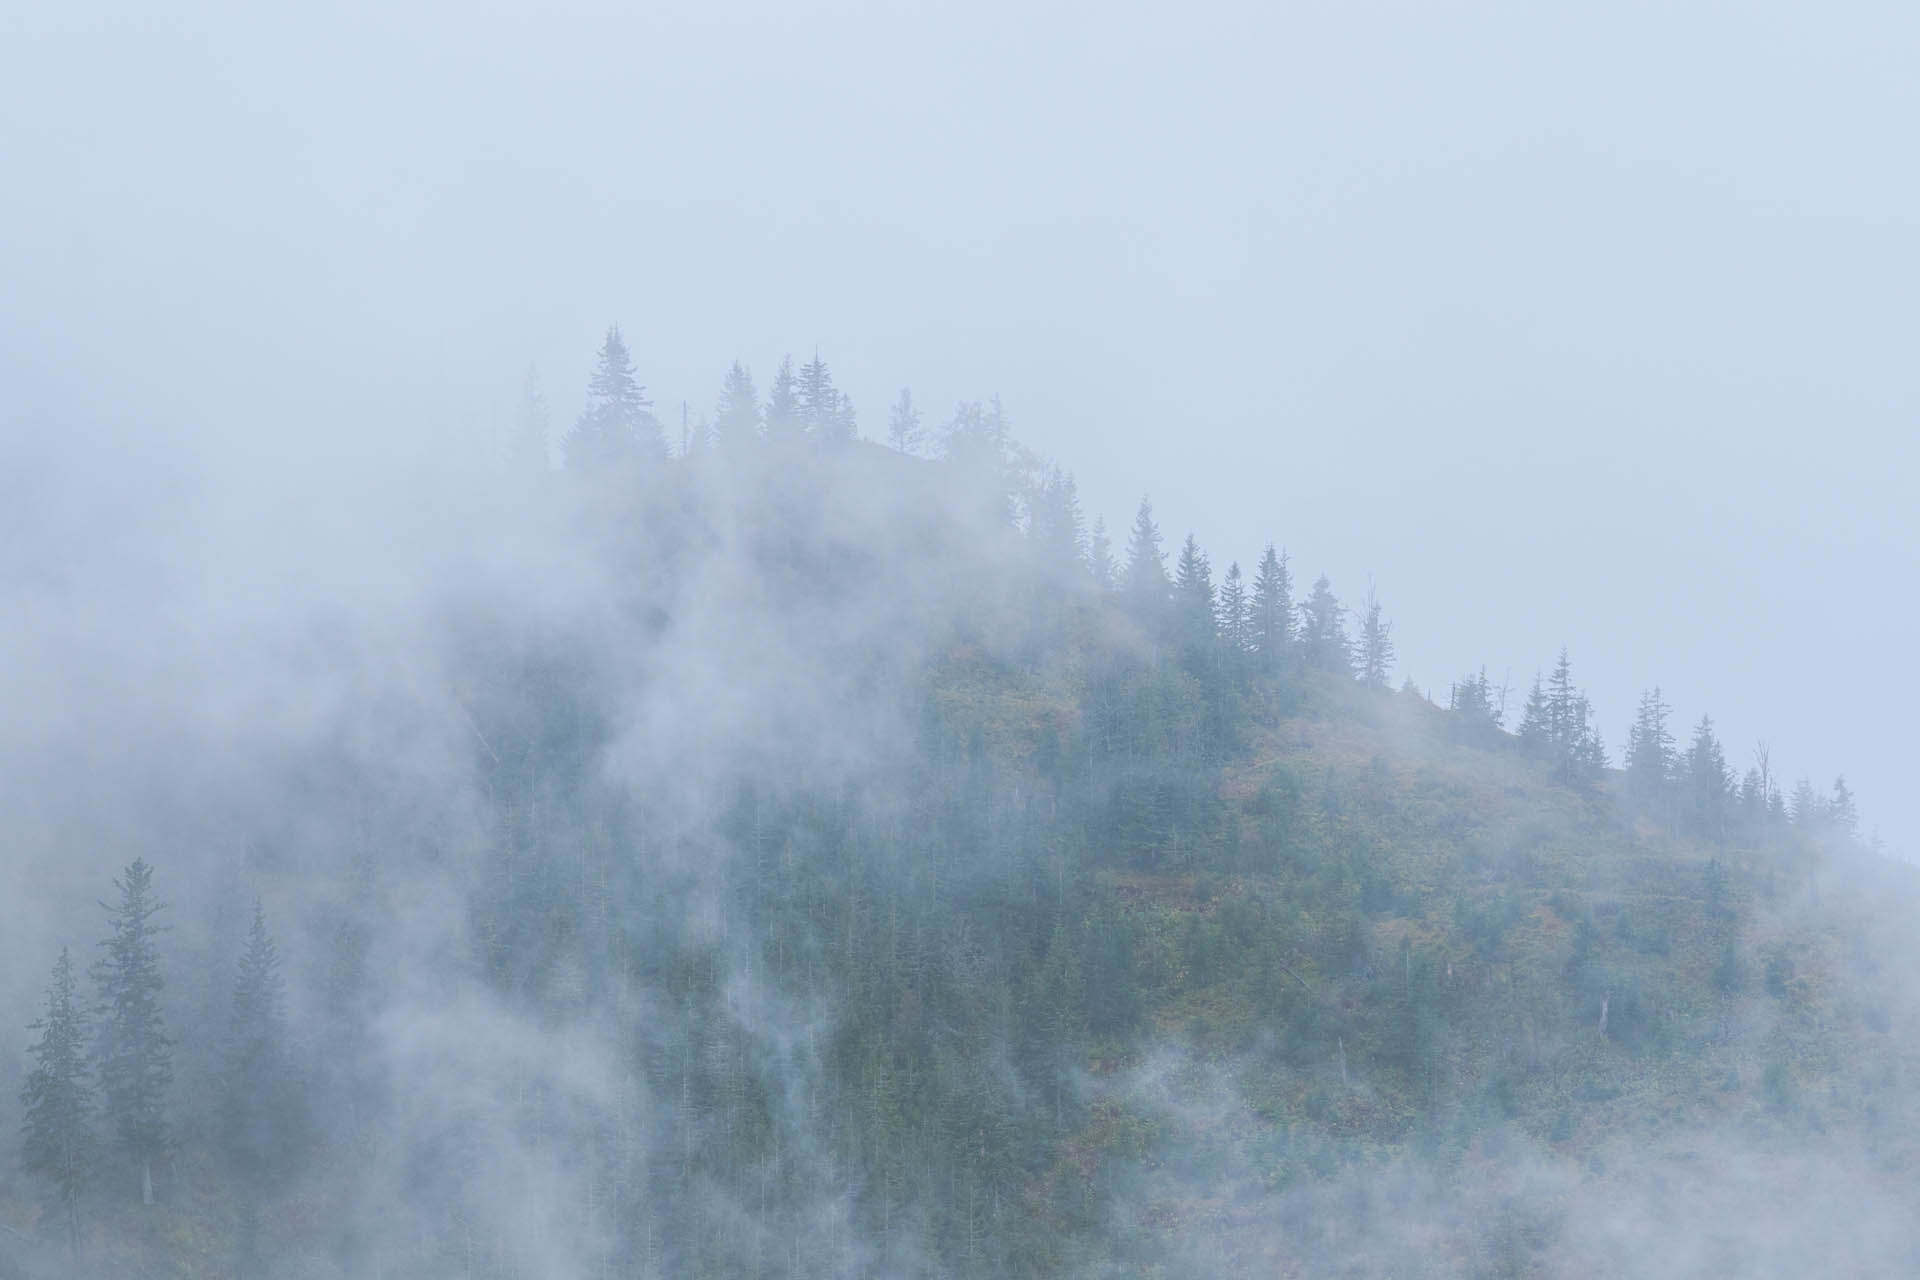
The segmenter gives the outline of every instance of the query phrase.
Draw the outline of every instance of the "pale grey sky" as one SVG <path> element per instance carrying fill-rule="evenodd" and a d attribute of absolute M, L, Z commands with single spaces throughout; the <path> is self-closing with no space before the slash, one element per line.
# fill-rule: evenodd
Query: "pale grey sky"
<path fill-rule="evenodd" d="M 874 435 L 903 383 L 938 417 L 958 399 L 1001 393 L 1023 439 L 1077 471 L 1089 509 L 1122 526 L 1148 490 L 1172 539 L 1192 528 L 1222 567 L 1271 538 L 1292 549 L 1302 586 L 1323 569 L 1349 601 L 1373 578 L 1397 626 L 1404 669 L 1435 691 L 1479 663 L 1521 685 L 1566 642 L 1617 754 L 1638 691 L 1660 682 L 1683 723 L 1712 712 L 1738 769 L 1764 736 L 1787 775 L 1850 776 L 1869 822 L 1910 844 L 1920 830 L 1906 657 L 1920 648 L 1920 521 L 1912 507 L 1920 348 L 1920 10 L 1901 4 L 1433 4 L 820 6 L 376 4 L 37 4 L 0 0 L 0 376 L 10 444 L 53 433 L 81 448 L 158 454 L 189 440 L 230 473 L 418 451 L 417 431 L 487 435 L 507 419 L 527 362 L 538 363 L 562 424 L 574 411 L 599 332 L 620 321 L 665 418 L 708 408 L 733 357 L 765 379 L 784 351 L 825 354 Z"/>

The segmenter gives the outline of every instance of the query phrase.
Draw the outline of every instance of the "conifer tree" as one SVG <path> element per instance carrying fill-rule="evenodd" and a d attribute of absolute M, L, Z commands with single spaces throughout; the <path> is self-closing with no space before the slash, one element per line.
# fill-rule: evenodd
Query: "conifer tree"
<path fill-rule="evenodd" d="M 1175 633 L 1183 664 L 1197 674 L 1211 665 L 1216 645 L 1216 599 L 1209 561 L 1190 533 L 1185 539 L 1176 567 L 1173 586 L 1175 606 Z"/>
<path fill-rule="evenodd" d="M 1362 683 L 1372 688 L 1384 690 L 1390 687 L 1390 675 L 1395 657 L 1395 651 L 1391 637 L 1391 624 L 1382 619 L 1382 608 L 1370 584 L 1365 603 L 1359 645 L 1359 676 Z"/>
<path fill-rule="evenodd" d="M 889 414 L 888 440 L 891 446 L 901 454 L 913 454 L 917 452 L 923 439 L 922 413 L 913 401 L 910 389 L 903 387 Z"/>
<path fill-rule="evenodd" d="M 1808 779 L 1802 778 L 1795 783 L 1790 808 L 1791 819 L 1796 828 L 1809 829 L 1823 823 L 1827 806 Z"/>
<path fill-rule="evenodd" d="M 1523 748 L 1530 754 L 1543 758 L 1551 756 L 1553 743 L 1548 698 L 1541 674 L 1537 670 L 1523 711 L 1518 736 Z"/>
<path fill-rule="evenodd" d="M 1758 765 L 1749 767 L 1743 776 L 1738 791 L 1738 799 L 1742 817 L 1751 826 L 1756 826 L 1764 820 L 1766 809 L 1765 795 Z"/>
<path fill-rule="evenodd" d="M 1755 747 L 1753 772 L 1756 778 L 1756 797 L 1758 814 L 1762 819 L 1770 820 L 1781 804 L 1782 798 L 1775 780 L 1771 764 L 1771 751 L 1768 743 L 1761 741 Z"/>
<path fill-rule="evenodd" d="M 1686 802 L 1696 833 L 1716 839 L 1724 839 L 1731 780 L 1723 751 L 1715 735 L 1710 717 L 1703 716 L 1697 727 L 1685 760 L 1685 784 Z"/>
<path fill-rule="evenodd" d="M 1089 1026 L 1096 1034 L 1115 1035 L 1129 1032 L 1139 1020 L 1141 999 L 1133 950 L 1133 934 L 1129 922 L 1109 898 L 1101 898 L 1086 923 L 1086 1015 Z"/>
<path fill-rule="evenodd" d="M 1550 678 L 1543 687 L 1537 676 L 1522 722 L 1520 737 L 1527 750 L 1550 762 L 1554 778 L 1569 785 L 1580 785 L 1595 778 L 1608 766 L 1604 745 L 1593 722 L 1591 702 L 1572 682 L 1570 658 L 1563 647 Z"/>
<path fill-rule="evenodd" d="M 507 463 L 515 473 L 542 475 L 550 470 L 549 446 L 550 416 L 547 403 L 536 369 L 530 365 L 526 373 L 521 400 L 507 450 Z"/>
<path fill-rule="evenodd" d="M 1086 553 L 1086 527 L 1078 496 L 1077 483 L 1071 471 L 1060 475 L 1057 470 L 1055 480 L 1057 523 L 1056 545 L 1063 553 L 1070 548 L 1075 562 L 1083 561 Z"/>
<path fill-rule="evenodd" d="M 814 358 L 800 369 L 797 384 L 797 414 L 802 429 L 823 442 L 842 443 L 852 440 L 856 433 L 851 402 L 834 384 L 828 367 L 816 349 Z"/>
<path fill-rule="evenodd" d="M 1848 839 L 1854 839 L 1858 833 L 1858 816 L 1854 799 L 1844 777 L 1840 776 L 1835 779 L 1826 808 L 1826 821 L 1836 833 Z"/>
<path fill-rule="evenodd" d="M 1593 717 L 1590 701 L 1583 695 L 1580 699 L 1580 731 L 1573 745 L 1571 774 L 1574 781 L 1587 782 L 1598 780 L 1611 765 L 1603 738 Z"/>
<path fill-rule="evenodd" d="M 159 999 L 165 983 L 159 964 L 155 916 L 164 906 L 153 897 L 150 866 L 138 858 L 113 882 L 120 893 L 119 904 L 107 907 L 112 935 L 102 943 L 106 956 L 93 968 L 100 1008 L 95 1058 L 105 1113 L 116 1147 L 139 1178 L 143 1203 L 153 1202 L 152 1165 L 168 1150 L 169 1134 L 165 1112 L 166 1094 L 172 1082 L 171 1039 L 166 1033 Z"/>
<path fill-rule="evenodd" d="M 837 401 L 837 392 L 827 366 L 816 349 L 812 360 L 800 367 L 797 383 L 799 415 L 804 430 L 817 435 L 823 433 Z"/>
<path fill-rule="evenodd" d="M 1332 590 L 1328 578 L 1323 573 L 1316 580 L 1302 610 L 1302 646 L 1304 659 L 1313 668 L 1349 677 L 1353 676 L 1351 644 L 1344 627 L 1344 610 Z"/>
<path fill-rule="evenodd" d="M 262 1182 L 289 1167 L 297 1124 L 293 1069 L 285 1026 L 284 989 L 277 950 L 265 926 L 262 908 L 256 901 L 247 938 L 237 969 L 226 1049 L 221 1131 L 229 1158 L 250 1181 Z"/>
<path fill-rule="evenodd" d="M 784 357 L 772 383 L 764 411 L 766 436 L 771 440 L 780 441 L 790 440 L 804 433 L 804 422 L 797 380 L 790 355 Z"/>
<path fill-rule="evenodd" d="M 942 434 L 942 457 L 960 477 L 963 485 L 984 496 L 994 522 L 1011 525 L 1014 514 L 1008 458 L 1011 443 L 1007 418 L 997 394 L 984 404 L 976 401 L 961 402 Z"/>
<path fill-rule="evenodd" d="M 1054 465 L 1034 490 L 1029 501 L 1028 536 L 1042 564 L 1061 572 L 1082 562 L 1084 535 L 1076 485 L 1072 477 Z"/>
<path fill-rule="evenodd" d="M 989 402 L 965 401 L 956 406 L 954 415 L 942 432 L 942 454 L 948 462 L 964 470 L 998 473 L 1005 468 L 1008 449 L 1011 442 L 1004 409 L 997 394 Z"/>
<path fill-rule="evenodd" d="M 1103 592 L 1112 590 L 1116 585 L 1118 569 L 1113 557 L 1111 540 L 1107 532 L 1103 517 L 1096 516 L 1089 539 L 1088 556 L 1088 567 L 1096 589 Z"/>
<path fill-rule="evenodd" d="M 1575 739 L 1580 695 L 1572 680 L 1568 651 L 1563 646 L 1548 682 L 1547 697 L 1547 720 L 1549 740 L 1556 754 L 1564 754 Z"/>
<path fill-rule="evenodd" d="M 1238 665 L 1252 650 L 1252 626 L 1249 600 L 1241 569 L 1235 560 L 1230 565 L 1222 581 L 1219 599 L 1219 632 L 1230 659 Z"/>
<path fill-rule="evenodd" d="M 851 443 L 859 438 L 857 418 L 852 399 L 844 392 L 840 392 L 827 424 L 826 436 L 829 441 L 835 443 Z"/>
<path fill-rule="evenodd" d="M 79 1202 L 91 1176 L 94 1150 L 91 1120 L 93 1093 L 88 1077 L 85 1016 L 76 996 L 76 983 L 69 951 L 64 946 L 54 966 L 43 1016 L 29 1027 L 42 1033 L 39 1040 L 29 1051 L 33 1064 L 21 1093 L 25 1113 L 21 1153 L 24 1169 L 46 1180 L 52 1192 L 51 1202 L 65 1226 L 72 1254 L 77 1258 L 79 1238 Z"/>
<path fill-rule="evenodd" d="M 1501 728 L 1505 711 L 1496 704 L 1493 688 L 1484 667 L 1476 674 L 1471 674 L 1453 683 L 1450 688 L 1449 707 L 1459 718 L 1460 725 L 1471 736 L 1486 736 Z"/>
<path fill-rule="evenodd" d="M 716 409 L 713 432 L 717 446 L 724 452 L 743 453 L 758 441 L 760 431 L 760 407 L 756 388 L 750 371 L 742 362 L 735 360 L 727 372 Z"/>
<path fill-rule="evenodd" d="M 1658 797 L 1665 791 L 1674 771 L 1674 739 L 1668 728 L 1667 718 L 1671 709 L 1661 698 L 1661 689 L 1657 686 L 1643 695 L 1626 745 L 1625 766 L 1629 786 L 1644 802 Z"/>
<path fill-rule="evenodd" d="M 1171 584 L 1167 574 L 1160 532 L 1154 520 L 1150 499 L 1143 497 L 1130 535 L 1123 587 L 1129 609 L 1151 637 L 1157 637 L 1164 621 L 1171 593 Z"/>
<path fill-rule="evenodd" d="M 1292 648 L 1294 636 L 1293 586 L 1286 553 L 1276 553 L 1273 544 L 1267 544 L 1256 571 L 1250 616 L 1251 644 L 1263 670 L 1270 675 L 1278 673 L 1283 667 Z"/>
<path fill-rule="evenodd" d="M 617 325 L 608 329 L 588 389 L 588 402 L 565 441 L 566 463 L 571 470 L 589 472 L 665 458 L 667 449 L 662 426 L 653 414 L 643 386 L 637 382 L 630 354 Z"/>
<path fill-rule="evenodd" d="M 1769 828 L 1784 820 L 1783 801 L 1772 775 L 1770 753 L 1765 743 L 1760 743 L 1756 749 L 1754 762 L 1745 773 L 1738 794 L 1740 813 L 1747 830 L 1754 839 L 1762 838 Z"/>
<path fill-rule="evenodd" d="M 218 1108 L 219 1136 L 227 1161 L 241 1182 L 241 1211 L 237 1244 L 242 1275 L 260 1270 L 257 1242 L 261 1202 L 294 1169 L 303 1145 L 304 1123 L 285 1023 L 284 990 L 276 947 L 266 929 L 262 908 L 256 900 L 247 938 L 237 968 L 224 1053 L 222 1092 Z"/>

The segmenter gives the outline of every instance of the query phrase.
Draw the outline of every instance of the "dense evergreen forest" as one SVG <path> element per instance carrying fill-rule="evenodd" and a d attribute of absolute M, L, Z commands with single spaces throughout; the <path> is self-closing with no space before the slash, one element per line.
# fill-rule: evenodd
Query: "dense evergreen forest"
<path fill-rule="evenodd" d="M 1346 598 L 1272 544 L 1223 567 L 1144 502 L 1123 534 L 1083 520 L 1072 475 L 1021 447 L 997 398 L 930 424 L 905 390 L 870 440 L 822 359 L 781 365 L 766 393 L 735 363 L 708 418 L 661 423 L 616 329 L 599 352 L 585 412 L 556 442 L 535 381 L 482 487 L 486 529 L 406 625 L 367 635 L 317 616 L 270 669 L 331 692 L 300 733 L 216 762 L 151 761 L 152 834 L 123 834 L 93 899 L 9 904 L 75 922 L 69 944 L 44 956 L 37 1019 L 4 1042 L 21 1124 L 0 1152 L 0 1276 L 330 1277 L 1787 1274 L 1920 1270 L 1912 876 L 1868 846 L 1846 781 L 1786 783 L 1649 690 L 1614 753 L 1564 651 L 1521 691 L 1465 671 L 1438 701 L 1398 680 L 1393 625 L 1373 592 Z"/>

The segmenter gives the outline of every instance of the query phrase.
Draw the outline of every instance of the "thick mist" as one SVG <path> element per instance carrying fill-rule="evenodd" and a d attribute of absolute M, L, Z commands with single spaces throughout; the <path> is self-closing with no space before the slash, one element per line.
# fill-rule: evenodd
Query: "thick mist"
<path fill-rule="evenodd" d="M 1816 14 L 1772 4 L 1731 16 L 1709 6 L 1553 16 L 1502 5 L 1333 9 L 1216 5 L 1169 15 L 1079 8 L 910 16 L 860 4 L 800 15 L 755 5 L 632 14 L 573 4 L 526 15 L 425 4 L 263 15 L 219 5 L 21 7 L 7 17 L 0 134 L 9 162 L 0 350 L 13 396 L 84 385 L 110 415 L 241 424 L 268 454 L 297 447 L 290 417 L 314 410 L 335 433 L 398 417 L 479 440 L 504 425 L 527 362 L 541 367 L 565 423 L 593 340 L 610 319 L 625 324 L 665 421 L 708 411 L 725 361 L 738 355 L 765 379 L 784 352 L 827 354 L 872 434 L 901 384 L 936 411 L 998 389 L 1030 444 L 1075 466 L 1095 508 L 1120 525 L 1140 491 L 1224 559 L 1278 538 L 1356 597 L 1370 574 L 1408 629 L 1408 673 L 1434 691 L 1481 662 L 1519 688 L 1565 644 L 1586 667 L 1611 736 L 1619 737 L 1641 690 L 1661 684 L 1690 721 L 1713 713 L 1741 761 L 1765 738 L 1789 776 L 1848 774 L 1891 843 L 1909 841 L 1907 736 L 1867 663 L 1832 662 L 1832 645 L 1868 624 L 1892 652 L 1916 638 L 1902 591 L 1917 552 L 1900 479 L 1912 466 L 1915 173 L 1898 123 L 1911 115 L 1912 14 L 1864 2 Z"/>
<path fill-rule="evenodd" d="M 737 1266 L 773 1274 L 946 1274 L 959 1252 L 923 1203 L 889 1207 L 885 1163 L 848 1166 L 834 1054 L 859 1012 L 852 973 L 820 981 L 855 938 L 944 930 L 922 983 L 981 983 L 1023 960 L 914 908 L 913 885 L 932 876 L 935 903 L 980 900 L 990 917 L 1065 890 L 1074 848 L 1041 815 L 1073 801 L 1040 761 L 1051 740 L 1043 717 L 1028 747 L 991 717 L 962 729 L 995 668 L 1042 681 L 1090 687 L 1081 716 L 1101 716 L 1103 650 L 1136 657 L 1144 642 L 1121 615 L 1093 613 L 1091 649 L 1054 675 L 1030 545 L 960 462 L 903 457 L 866 442 L 701 450 L 626 478 L 515 469 L 501 457 L 321 444 L 295 474 L 238 475 L 251 450 L 72 419 L 68 430 L 25 438 L 11 474 L 18 534 L 6 570 L 5 897 L 3 1083 L 13 1094 L 50 955 L 93 952 L 109 881 L 136 856 L 154 863 L 169 913 L 167 1010 L 177 1038 L 179 1152 L 160 1175 L 163 1203 L 184 1211 L 216 1135 L 203 1118 L 248 908 L 258 900 L 285 956 L 288 1021 L 327 1140 L 294 1193 L 330 1226 L 269 1239 L 311 1274 L 676 1274 L 712 1261 L 666 1217 L 633 1216 L 635 1187 L 667 1170 L 675 1209 L 735 1238 Z M 1436 737 L 1433 707 L 1402 694 L 1387 713 L 1297 709 L 1266 749 L 1326 762 L 1324 787 L 1294 775 L 1296 823 L 1334 833 L 1410 785 L 1438 786 L 1474 833 L 1463 889 L 1413 841 L 1370 852 L 1391 878 L 1491 899 L 1444 940 L 1389 921 L 1346 943 L 1312 897 L 1262 905 L 1280 948 L 1278 1023 L 1236 1043 L 1197 1021 L 1141 1026 L 1121 1061 L 1033 1076 L 1016 1005 L 1047 996 L 1055 949 L 980 1046 L 978 1090 L 1004 1089 L 1026 1124 L 1064 1108 L 1121 1129 L 1088 1165 L 1086 1224 L 1056 1265 L 1093 1274 L 1120 1259 L 1185 1275 L 1282 1271 L 1792 1275 L 1823 1265 L 1894 1271 L 1912 1263 L 1911 1196 L 1889 1172 L 1901 1150 L 1860 1139 L 1915 1080 L 1911 938 L 1882 905 L 1912 900 L 1900 867 L 1857 852 L 1805 870 L 1742 852 L 1729 1001 L 1656 996 L 1642 960 L 1705 945 L 1635 916 L 1623 888 L 1651 875 L 1656 899 L 1698 897 L 1705 855 L 1680 848 L 1619 870 L 1590 867 L 1540 909 L 1546 942 L 1520 943 L 1487 923 L 1594 821 L 1473 798 L 1491 758 Z M 1458 1047 L 1423 1069 L 1437 1108 L 1425 1144 L 1373 1149 L 1361 1135 L 1391 1121 L 1401 1068 L 1353 1012 L 1381 1000 L 1432 1006 Z M 744 1176 L 687 1172 L 733 1132 L 712 1098 L 689 1104 L 691 1062 L 717 1054 L 765 1084 L 770 1153 Z M 769 934 L 764 877 L 819 857 L 853 885 L 846 917 L 808 907 L 795 934 Z M 972 790 L 1004 788 L 951 862 L 927 861 L 915 833 L 948 822 L 927 764 L 945 750 Z M 1642 1109 L 1662 1086 L 1726 1094 L 1726 1114 L 1665 1129 Z M 1617 1058 L 1592 1044 L 1592 1008 L 1559 1009 L 1558 971 L 1616 1000 Z M 1194 903 L 1188 935 L 1242 892 L 1207 871 L 1171 882 Z M 1788 951 L 1830 1006 L 1781 980 L 1781 1000 L 1736 998 Z M 1203 964 L 1194 940 L 1134 940 L 1141 973 Z M 1570 1112 L 1574 1129 L 1538 1131 L 1498 1080 Z M 1803 1096 L 1774 1063 L 1828 1060 L 1834 1080 Z M 1632 1036 L 1699 1046 L 1648 1076 Z M 1562 956 L 1569 924 L 1598 921 L 1596 961 Z M 139 1243 L 95 1240 L 92 1266 L 136 1265 Z M 660 939 L 706 1003 L 643 956 Z M 849 823 L 874 843 L 842 860 L 829 834 Z M 907 987 L 887 1025 L 912 1029 L 921 988 Z M 1848 1037 L 1860 1018 L 1877 1030 L 1857 1062 Z M 1098 897 L 1069 908 L 1106 928 Z M 1274 1124 L 1301 1097 L 1307 1119 Z"/>
<path fill-rule="evenodd" d="M 157 871 L 180 1154 L 160 1174 L 162 1206 L 243 1241 L 251 1227 L 209 1164 L 236 965 L 256 901 L 280 948 L 291 1047 L 320 1138 L 267 1231 L 297 1275 L 995 1274 L 1036 1256 L 1061 1273 L 1650 1274 L 1898 1273 L 1917 1259 L 1901 1138 L 1920 1079 L 1909 860 L 1920 825 L 1897 657 L 1916 646 L 1915 311 L 1914 16 L 1890 4 L 1545 14 L 1509 5 L 894 12 L 876 6 L 498 10 L 431 3 L 278 14 L 219 4 L 38 6 L 0 18 L 0 1099 L 14 1117 L 54 956 L 94 963 L 116 874 L 138 857 Z M 1407 697 L 1385 711 L 1312 688 L 1206 704 L 1147 625 L 1032 550 L 1043 455 L 1071 471 L 1122 559 L 1136 502 L 1150 493 L 1172 562 L 1190 529 L 1220 574 L 1284 546 L 1299 600 L 1323 571 L 1350 609 L 1377 588 L 1406 682 L 1432 702 L 1484 667 L 1515 730 L 1530 683 L 1566 646 L 1615 767 L 1641 692 L 1663 689 L 1679 744 L 1710 713 L 1736 780 L 1766 742 L 1779 788 L 1845 776 L 1888 862 L 1842 841 L 1692 840 L 1609 778 L 1571 800 Z M 729 361 L 749 364 L 763 394 L 784 357 L 829 360 L 862 439 L 734 456 L 703 446 Z M 560 465 L 607 324 L 621 324 L 673 458 L 615 482 Z M 1254 1018 L 1194 974 L 1239 901 L 1280 936 Z M 1162 811 L 1107 820 L 1131 775 L 1090 763 L 1139 696 Z M 1006 406 L 1005 490 L 989 493 L 942 431 L 970 405 Z M 87 1267 L 124 1275 L 168 1244 L 91 1203 Z M 551 402 L 550 473 L 513 465 L 515 411 L 530 364 Z M 11 1119 L 0 1127 L 0 1198 L 26 1232 L 34 1197 Z M 1095 970 L 1116 956 L 1164 1001 L 1104 1014 Z M 923 457 L 880 448 L 902 386 L 926 412 Z M 62 1274 L 45 1213 L 0 1274 Z M 1165 819 L 1174 853 L 1132 864 L 1107 849 Z M 1180 846 L 1193 796 L 1240 810 Z M 1292 879 L 1253 888 L 1243 831 Z"/>
<path fill-rule="evenodd" d="M 607 1127 L 641 1153 L 687 1132 L 673 1099 L 653 1095 L 635 1061 L 631 1026 L 671 1026 L 685 1011 L 651 1006 L 649 987 L 561 966 L 517 1001 L 512 976 L 478 969 L 473 903 L 550 875 L 657 905 L 616 928 L 674 935 L 710 952 L 728 1020 L 798 1095 L 815 1088 L 809 1045 L 835 1022 L 830 996 L 802 1006 L 756 975 L 735 856 L 720 833 L 743 785 L 770 797 L 857 786 L 906 799 L 898 764 L 914 742 L 907 682 L 960 618 L 992 615 L 997 532 L 930 482 L 931 463 L 867 452 L 729 467 L 716 457 L 687 490 L 660 479 L 650 502 L 578 488 L 567 476 L 510 474 L 497 461 L 316 449 L 300 472 L 237 482 L 235 458 L 200 455 L 188 440 L 78 427 L 23 448 L 10 474 L 24 519 L 5 580 L 8 731 L 0 748 L 0 805 L 7 814 L 4 1081 L 11 1096 L 48 961 L 63 945 L 90 962 L 110 881 L 138 856 L 158 867 L 177 1075 L 188 1098 L 217 1083 L 219 1043 L 247 908 L 259 899 L 286 958 L 289 1022 L 325 1124 L 355 1131 L 366 1152 L 343 1184 L 315 1192 L 342 1220 L 330 1257 L 349 1274 L 421 1273 L 449 1222 L 482 1233 L 489 1265 L 538 1275 L 598 1275 L 616 1246 L 586 1165 Z M 789 1247 L 836 1272 L 870 1249 L 827 1191 Z M 545 733 L 593 751 L 579 766 L 585 797 L 509 791 Z M 360 939 L 350 1021 L 336 1007 L 343 921 Z M 818 1159 L 808 1116 L 786 1117 L 794 1163 Z M 185 1099 L 173 1107 L 188 1151 L 208 1140 Z M 189 1175 L 183 1162 L 160 1180 L 177 1203 Z"/>

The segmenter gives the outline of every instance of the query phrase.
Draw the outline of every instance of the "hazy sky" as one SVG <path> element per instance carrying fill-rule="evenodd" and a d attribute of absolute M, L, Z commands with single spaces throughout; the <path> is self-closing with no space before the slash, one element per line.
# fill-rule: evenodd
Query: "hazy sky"
<path fill-rule="evenodd" d="M 1303 588 L 1322 569 L 1351 601 L 1372 577 L 1397 624 L 1403 667 L 1444 701 L 1447 680 L 1481 663 L 1520 686 L 1566 642 L 1616 755 L 1640 688 L 1660 682 L 1684 723 L 1712 711 L 1739 770 L 1764 735 L 1786 775 L 1848 773 L 1869 821 L 1911 846 L 1920 832 L 1907 657 L 1920 648 L 1920 526 L 1908 494 L 1920 452 L 1919 10 L 1906 4 L 1214 5 L 733 6 L 408 4 L 111 6 L 0 1 L 0 443 L 96 453 L 103 472 L 187 446 L 226 476 L 329 477 L 312 502 L 351 506 L 350 478 L 505 425 L 529 360 L 538 364 L 562 424 L 575 412 L 599 331 L 620 321 L 665 418 L 710 409 L 727 361 L 744 358 L 764 382 L 783 352 L 825 354 L 873 436 L 903 383 L 939 418 L 959 399 L 1002 393 L 1020 437 L 1077 471 L 1088 507 L 1121 527 L 1149 490 L 1171 540 L 1192 528 L 1221 567 L 1273 538 L 1292 549 Z"/>

